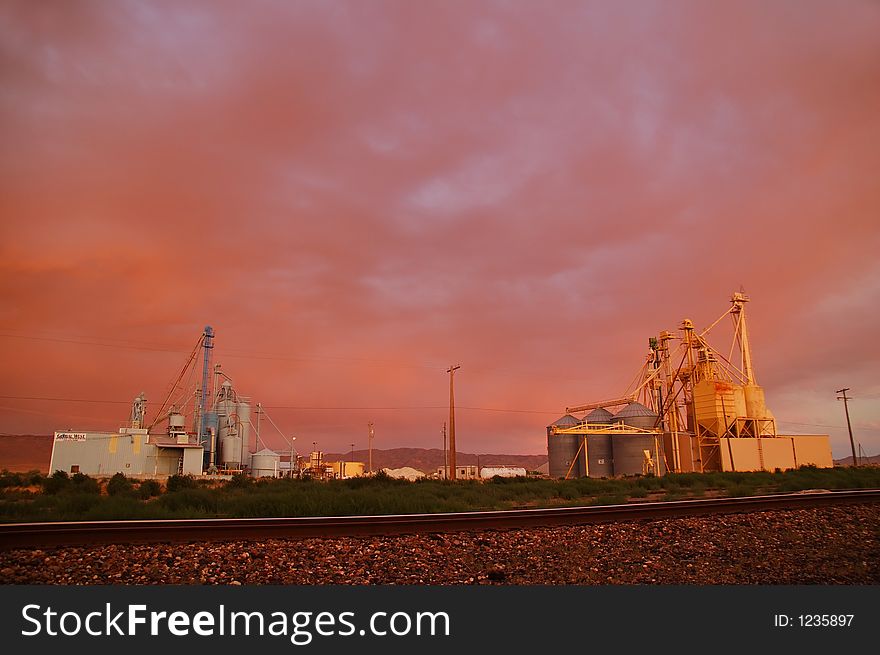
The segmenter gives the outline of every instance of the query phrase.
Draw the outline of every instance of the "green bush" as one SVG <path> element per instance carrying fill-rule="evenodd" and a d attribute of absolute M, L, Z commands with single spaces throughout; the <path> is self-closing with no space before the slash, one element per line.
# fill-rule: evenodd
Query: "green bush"
<path fill-rule="evenodd" d="M 43 480 L 43 489 L 44 493 L 52 495 L 58 494 L 68 488 L 71 483 L 69 475 L 65 471 L 57 470 L 51 475 Z"/>
<path fill-rule="evenodd" d="M 36 474 L 45 492 L 35 494 L 11 483 L 28 482 L 26 474 L 6 474 L 8 489 L 0 489 L 0 521 L 45 521 L 93 519 L 294 516 L 325 516 L 444 512 L 521 507 L 622 503 L 628 498 L 644 498 L 658 490 L 667 490 L 669 499 L 698 496 L 709 487 L 733 495 L 739 495 L 813 488 L 841 489 L 845 488 L 880 487 L 880 467 L 825 469 L 808 468 L 777 472 L 716 472 L 704 474 L 672 474 L 658 478 L 637 477 L 608 479 L 536 480 L 506 478 L 490 482 L 426 480 L 415 482 L 391 479 L 384 475 L 323 482 L 293 479 L 265 479 L 254 482 L 243 479 L 213 488 L 190 476 L 174 476 L 169 479 L 169 492 L 150 502 L 141 502 L 160 494 L 160 484 L 150 479 L 139 483 L 137 493 L 102 496 L 93 492 L 98 484 L 87 476 L 58 472 L 48 477 Z M 114 476 L 118 482 L 108 481 L 108 490 L 132 481 Z"/>
<path fill-rule="evenodd" d="M 254 479 L 243 473 L 239 473 L 232 476 L 230 480 L 226 482 L 226 487 L 232 489 L 247 489 L 253 487 Z"/>
<path fill-rule="evenodd" d="M 166 491 L 170 493 L 186 489 L 194 489 L 197 485 L 195 478 L 191 475 L 171 475 L 166 482 Z"/>
<path fill-rule="evenodd" d="M 23 486 L 23 479 L 21 474 L 17 473 L 12 473 L 4 469 L 0 475 L 0 488 L 16 487 Z"/>
<path fill-rule="evenodd" d="M 727 491 L 728 496 L 733 497 L 746 497 L 754 495 L 756 490 L 755 487 L 742 483 L 736 483 L 728 486 Z"/>
<path fill-rule="evenodd" d="M 83 473 L 75 473 L 70 479 L 73 491 L 74 490 L 81 493 L 92 494 L 100 494 L 101 489 L 98 481 Z"/>
<path fill-rule="evenodd" d="M 133 490 L 132 482 L 122 473 L 115 473 L 110 479 L 107 484 L 107 493 L 111 496 L 124 495 L 131 494 Z"/>
<path fill-rule="evenodd" d="M 187 513 L 198 516 L 216 514 L 221 505 L 219 495 L 211 490 L 195 488 L 183 488 L 161 496 L 156 502 L 160 506 L 175 513 Z"/>
<path fill-rule="evenodd" d="M 101 502 L 90 506 L 82 518 L 88 520 L 126 520 L 148 518 L 159 518 L 152 512 L 150 507 L 144 504 L 132 494 L 119 494 L 119 495 L 103 498 Z"/>
<path fill-rule="evenodd" d="M 160 495 L 161 491 L 161 486 L 156 480 L 148 479 L 140 482 L 138 490 L 138 493 L 141 499 L 145 500 Z"/>

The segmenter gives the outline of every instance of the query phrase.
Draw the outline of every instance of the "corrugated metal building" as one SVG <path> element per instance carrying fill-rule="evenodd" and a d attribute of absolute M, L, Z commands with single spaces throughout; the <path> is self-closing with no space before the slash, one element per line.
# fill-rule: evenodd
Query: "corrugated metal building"
<path fill-rule="evenodd" d="M 176 474 L 201 475 L 203 449 L 200 445 L 187 442 L 183 443 L 166 435 L 150 435 L 144 428 L 120 428 L 119 432 L 55 432 L 49 472 L 60 470 L 70 473 L 81 473 L 94 476 L 111 476 L 117 472 L 133 477 L 165 477 Z"/>

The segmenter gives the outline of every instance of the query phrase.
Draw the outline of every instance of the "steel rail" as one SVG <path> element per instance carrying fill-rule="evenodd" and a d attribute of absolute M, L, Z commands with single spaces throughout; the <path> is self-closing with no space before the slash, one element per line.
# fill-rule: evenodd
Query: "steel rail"
<path fill-rule="evenodd" d="M 880 502 L 880 489 L 863 490 L 798 492 L 760 496 L 635 503 L 619 505 L 422 514 L 320 517 L 103 521 L 0 524 L 0 550 L 27 548 L 120 543 L 155 543 L 236 540 L 297 539 L 313 537 L 360 536 L 490 530 L 588 524 L 623 521 L 804 508 L 842 504 Z"/>

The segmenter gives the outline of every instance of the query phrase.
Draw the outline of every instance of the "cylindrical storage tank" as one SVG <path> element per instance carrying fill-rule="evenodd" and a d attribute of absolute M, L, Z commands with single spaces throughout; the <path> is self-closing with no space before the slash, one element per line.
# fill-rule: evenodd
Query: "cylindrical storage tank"
<path fill-rule="evenodd" d="M 172 430 L 175 429 L 183 430 L 185 426 L 185 416 L 179 413 L 175 412 L 169 415 L 169 426 Z"/>
<path fill-rule="evenodd" d="M 587 435 L 587 447 L 588 473 L 590 477 L 612 477 L 614 473 L 613 468 L 613 452 L 612 447 L 611 434 L 598 433 Z"/>
<path fill-rule="evenodd" d="M 220 442 L 220 461 L 224 468 L 237 469 L 241 467 L 242 440 L 234 426 L 228 426 L 222 430 L 222 436 Z"/>
<path fill-rule="evenodd" d="M 572 463 L 577 457 L 582 435 L 574 434 L 553 434 L 552 427 L 567 428 L 576 426 L 582 422 L 576 418 L 567 414 L 556 421 L 547 428 L 549 475 L 558 478 L 583 476 L 584 472 L 577 462 L 572 467 Z"/>
<path fill-rule="evenodd" d="M 240 461 L 244 462 L 249 461 L 249 456 L 251 451 L 250 438 L 250 422 L 251 408 L 248 399 L 240 399 L 237 405 L 237 412 L 239 420 L 239 431 L 242 441 L 242 455 Z"/>
<path fill-rule="evenodd" d="M 264 449 L 255 453 L 250 456 L 250 475 L 253 477 L 277 477 L 278 473 L 280 459 L 280 455 L 269 449 Z"/>
<path fill-rule="evenodd" d="M 223 417 L 228 417 L 236 413 L 235 393 L 230 382 L 227 380 L 223 382 L 218 393 L 218 399 L 216 405 L 216 413 L 221 417 L 220 426 L 224 425 Z"/>
<path fill-rule="evenodd" d="M 637 402 L 632 402 L 619 411 L 611 420 L 615 423 L 623 423 L 629 426 L 642 429 L 654 429 L 658 418 L 656 413 L 642 404 Z"/>
<path fill-rule="evenodd" d="M 613 470 L 614 476 L 633 475 L 643 475 L 645 471 L 646 457 L 644 451 L 648 451 L 649 458 L 653 461 L 653 473 L 660 475 L 664 474 L 663 459 L 663 451 L 659 440 L 661 435 L 621 434 L 612 435 Z"/>
<path fill-rule="evenodd" d="M 734 395 L 734 409 L 733 413 L 735 417 L 746 417 L 747 415 L 745 396 L 743 387 L 739 385 L 734 385 L 733 391 Z"/>
<path fill-rule="evenodd" d="M 758 418 L 760 419 L 767 418 L 767 410 L 764 392 L 763 388 L 757 385 L 747 385 L 743 386 L 747 416 L 750 418 Z"/>

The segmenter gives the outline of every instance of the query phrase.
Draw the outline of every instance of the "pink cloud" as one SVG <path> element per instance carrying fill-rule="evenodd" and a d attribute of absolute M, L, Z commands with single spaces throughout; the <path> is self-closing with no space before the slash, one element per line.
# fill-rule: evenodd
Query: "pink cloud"
<path fill-rule="evenodd" d="M 639 367 L 647 338 L 689 316 L 700 326 L 712 322 L 741 283 L 751 294 L 757 368 L 771 407 L 777 394 L 790 421 L 842 426 L 835 402 L 817 416 L 813 395 L 845 385 L 876 395 L 876 296 L 880 157 L 880 10 L 873 4 L 737 3 L 722 7 L 691 3 L 500 5 L 489 3 L 303 3 L 247 9 L 237 3 L 156 5 L 132 2 L 113 7 L 10 3 L 0 12 L 0 120 L 5 143 L 0 162 L 0 355 L 6 365 L 0 395 L 126 400 L 144 389 L 157 401 L 205 323 L 217 328 L 217 357 L 253 399 L 274 404 L 283 429 L 332 451 L 363 446 L 366 420 L 373 420 L 386 445 L 437 445 L 448 391 L 445 366 L 460 362 L 461 406 L 552 411 L 620 392 Z M 460 410 L 457 439 L 463 450 L 542 452 L 549 415 Z M 124 405 L 77 405 L 6 400 L 0 410 L 0 431 L 49 431 L 68 421 L 65 411 L 110 428 L 128 413 Z M 178 354 L 22 338 L 42 335 L 165 344 Z M 281 409 L 282 407 L 438 407 L 370 411 Z M 863 402 L 861 425 L 877 424 L 877 403 Z M 847 453 L 842 429 L 830 428 L 837 457 Z M 877 429 L 861 435 L 869 451 L 880 449 Z"/>

